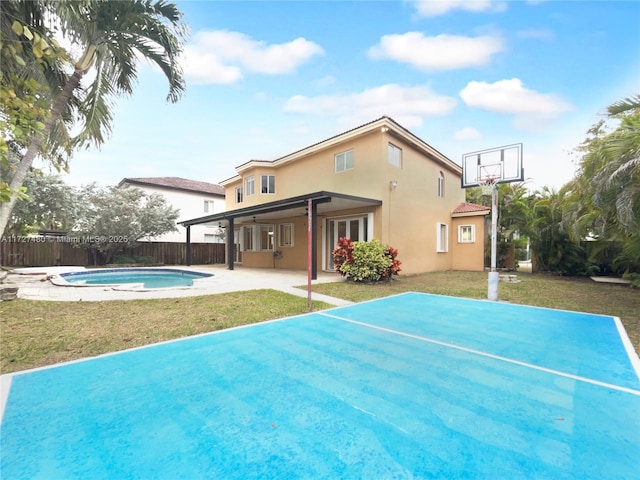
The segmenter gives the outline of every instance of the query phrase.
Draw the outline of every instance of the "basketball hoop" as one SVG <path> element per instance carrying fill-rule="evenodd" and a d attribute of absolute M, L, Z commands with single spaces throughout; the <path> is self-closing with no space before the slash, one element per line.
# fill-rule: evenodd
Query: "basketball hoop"
<path fill-rule="evenodd" d="M 490 195 L 494 187 L 500 179 L 500 175 L 488 175 L 483 177 L 478 177 L 477 180 L 478 185 L 482 188 L 483 195 Z"/>

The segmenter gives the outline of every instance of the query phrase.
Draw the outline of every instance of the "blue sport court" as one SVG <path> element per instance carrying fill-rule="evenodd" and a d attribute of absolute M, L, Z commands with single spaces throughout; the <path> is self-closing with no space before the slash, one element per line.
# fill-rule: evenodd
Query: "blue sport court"
<path fill-rule="evenodd" d="M 1 434 L 1 479 L 29 479 L 489 479 L 638 479 L 640 475 L 640 378 L 638 360 L 618 318 L 418 293 L 408 293 L 372 301 L 185 339 L 4 377 L 11 381 L 4 410 Z"/>

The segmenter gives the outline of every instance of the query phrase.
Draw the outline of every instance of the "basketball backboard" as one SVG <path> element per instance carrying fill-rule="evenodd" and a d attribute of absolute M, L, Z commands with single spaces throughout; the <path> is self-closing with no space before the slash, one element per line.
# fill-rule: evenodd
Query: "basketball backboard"
<path fill-rule="evenodd" d="M 518 181 L 524 181 L 524 172 L 522 164 L 522 143 L 520 143 L 469 153 L 462 156 L 462 168 L 463 172 L 461 182 L 462 188 L 466 188 L 479 186 L 489 181 L 497 183 L 506 183 Z"/>

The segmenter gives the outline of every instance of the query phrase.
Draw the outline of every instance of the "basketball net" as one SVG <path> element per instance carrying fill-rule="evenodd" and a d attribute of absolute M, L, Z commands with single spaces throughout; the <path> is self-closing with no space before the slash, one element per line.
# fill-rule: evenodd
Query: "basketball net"
<path fill-rule="evenodd" d="M 488 175 L 484 177 L 479 177 L 477 180 L 478 185 L 482 188 L 482 193 L 485 195 L 491 195 L 494 187 L 500 178 L 498 175 Z"/>

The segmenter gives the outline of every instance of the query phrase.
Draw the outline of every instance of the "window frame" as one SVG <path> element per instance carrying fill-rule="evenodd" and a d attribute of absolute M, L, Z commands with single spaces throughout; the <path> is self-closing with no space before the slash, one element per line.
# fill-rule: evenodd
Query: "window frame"
<path fill-rule="evenodd" d="M 269 174 L 263 174 L 259 177 L 261 178 L 261 183 L 260 187 L 261 194 L 271 195 L 276 193 L 276 190 L 275 175 Z M 273 191 L 269 191 L 271 185 L 269 179 L 272 178 L 273 180 Z M 266 188 L 266 192 L 265 189 L 265 178 L 267 179 Z"/>
<path fill-rule="evenodd" d="M 387 162 L 391 165 L 398 168 L 402 168 L 402 164 L 403 154 L 402 148 L 401 148 L 394 144 L 390 142 L 388 142 Z M 397 156 L 397 161 L 395 160 Z"/>
<path fill-rule="evenodd" d="M 243 187 L 241 186 L 235 188 L 235 198 L 236 204 L 243 203 Z"/>
<path fill-rule="evenodd" d="M 245 190 L 244 192 L 245 196 L 250 196 L 255 194 L 255 179 L 253 175 L 246 177 L 244 188 L 245 186 Z"/>
<path fill-rule="evenodd" d="M 436 253 L 447 253 L 448 251 L 449 236 L 448 231 L 448 224 L 440 222 L 436 222 Z M 444 238 L 442 237 L 444 232 Z"/>
<path fill-rule="evenodd" d="M 275 251 L 275 225 L 271 224 L 260 224 L 259 233 L 259 251 L 263 252 L 266 251 Z M 267 241 L 266 249 L 264 243 L 266 239 Z M 263 232 L 266 232 L 266 236 L 263 235 Z M 269 247 L 269 239 L 271 244 Z"/>
<path fill-rule="evenodd" d="M 294 247 L 295 243 L 294 238 L 294 223 L 283 223 L 278 225 L 278 247 Z M 289 229 L 289 242 L 284 242 L 284 239 L 288 237 L 284 232 L 285 227 Z"/>
<path fill-rule="evenodd" d="M 205 199 L 203 200 L 204 204 L 204 210 L 203 210 L 205 214 L 210 213 L 212 214 L 215 213 L 215 200 Z"/>
<path fill-rule="evenodd" d="M 353 169 L 355 164 L 354 157 L 354 149 L 351 149 L 344 151 L 334 155 L 334 173 L 340 173 L 351 170 Z M 338 168 L 339 157 L 343 157 L 343 164 L 341 169 Z"/>
<path fill-rule="evenodd" d="M 255 236 L 254 225 L 244 226 L 243 229 L 242 238 L 243 242 L 243 246 L 242 250 L 246 252 L 247 251 L 255 251 Z"/>
<path fill-rule="evenodd" d="M 440 170 L 438 174 L 437 185 L 437 193 L 438 197 L 443 198 L 444 198 L 445 194 L 445 190 L 444 173 Z"/>
<path fill-rule="evenodd" d="M 458 243 L 475 243 L 475 225 L 471 224 L 466 224 L 464 225 L 459 225 L 458 228 Z M 468 228 L 469 229 L 470 235 L 470 239 L 468 240 L 464 239 L 464 237 L 463 230 Z"/>

